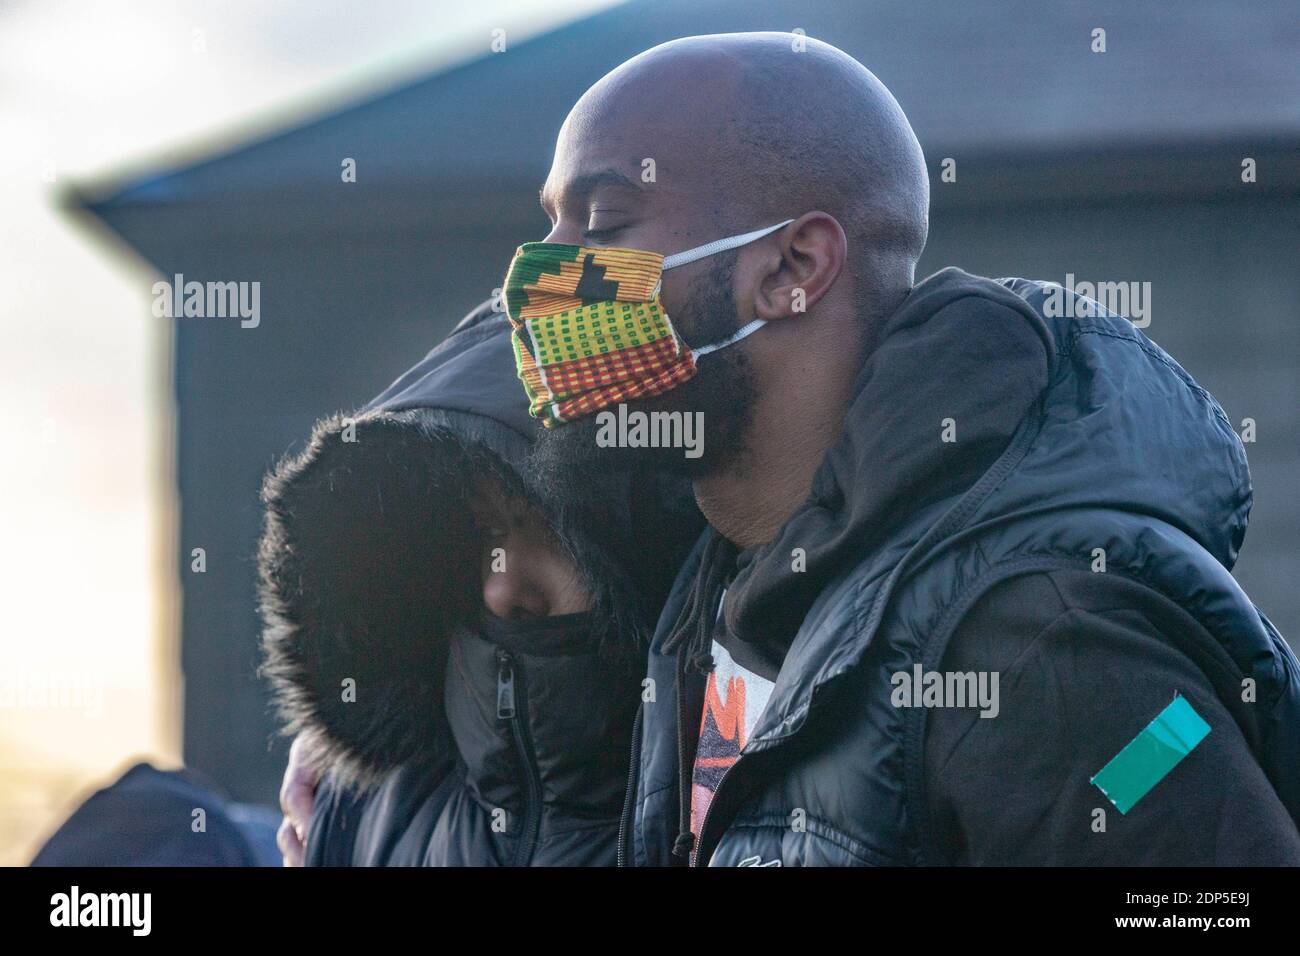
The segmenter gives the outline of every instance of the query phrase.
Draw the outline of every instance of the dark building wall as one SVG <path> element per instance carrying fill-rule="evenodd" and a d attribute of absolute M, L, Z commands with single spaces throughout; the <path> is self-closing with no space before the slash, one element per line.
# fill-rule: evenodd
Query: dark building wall
<path fill-rule="evenodd" d="M 168 255 L 187 280 L 261 281 L 261 324 L 244 330 L 236 319 L 181 319 L 176 322 L 177 478 L 181 501 L 177 568 L 182 590 L 182 667 L 184 678 L 184 753 L 187 763 L 207 773 L 241 799 L 274 802 L 288 746 L 278 735 L 266 688 L 257 675 L 259 623 L 255 603 L 257 542 L 261 526 L 259 490 L 262 477 L 281 455 L 302 443 L 319 416 L 360 406 L 438 343 L 461 317 L 500 285 L 515 242 L 539 228 L 535 193 L 521 204 L 518 223 L 432 220 L 428 231 L 417 236 L 388 232 L 366 219 L 364 207 L 341 211 L 330 233 L 255 235 L 218 244 L 178 242 Z M 202 575 L 190 571 L 191 551 L 205 548 L 208 568 Z"/>
<path fill-rule="evenodd" d="M 1064 283 L 1069 272 L 1079 281 L 1151 281 L 1151 325 L 1143 330 L 1217 398 L 1240 434 L 1243 418 L 1255 419 L 1257 440 L 1246 448 L 1256 495 L 1250 525 L 1234 576 L 1295 647 L 1300 643 L 1300 496 L 1296 490 L 1300 466 L 1300 279 L 1295 255 L 1300 248 L 1300 199 L 1276 197 L 1259 200 L 1154 201 L 1135 198 L 1088 204 L 994 205 L 936 215 L 922 266 L 923 275 L 949 264 L 991 276 L 1018 275 Z"/>

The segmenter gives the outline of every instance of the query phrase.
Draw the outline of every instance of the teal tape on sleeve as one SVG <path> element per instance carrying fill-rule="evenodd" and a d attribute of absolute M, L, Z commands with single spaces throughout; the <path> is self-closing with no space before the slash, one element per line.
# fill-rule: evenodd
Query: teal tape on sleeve
<path fill-rule="evenodd" d="M 1124 815 L 1167 775 L 1210 733 L 1211 727 L 1180 694 L 1091 779 L 1091 780 Z"/>

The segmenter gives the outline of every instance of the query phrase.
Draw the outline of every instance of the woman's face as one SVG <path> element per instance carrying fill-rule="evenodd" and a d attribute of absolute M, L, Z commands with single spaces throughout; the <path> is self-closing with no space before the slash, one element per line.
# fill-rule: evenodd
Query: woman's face
<path fill-rule="evenodd" d="M 497 481 L 479 477 L 474 484 L 471 507 L 474 519 L 482 535 L 481 576 L 483 602 L 490 612 L 504 619 L 551 616 L 581 612 L 591 609 L 592 599 L 577 567 L 563 550 L 540 515 L 522 499 L 508 495 Z"/>

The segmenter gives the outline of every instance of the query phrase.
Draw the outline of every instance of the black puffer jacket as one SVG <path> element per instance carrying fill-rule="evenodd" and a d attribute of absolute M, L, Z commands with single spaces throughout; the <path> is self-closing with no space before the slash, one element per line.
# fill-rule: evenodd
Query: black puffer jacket
<path fill-rule="evenodd" d="M 824 456 L 807 499 L 768 543 L 730 557 L 709 531 L 685 564 L 647 659 L 655 693 L 641 705 L 635 780 L 622 841 L 622 861 L 638 865 L 776 866 L 971 863 L 1078 865 L 1297 864 L 1300 847 L 1300 662 L 1230 574 L 1245 535 L 1252 494 L 1243 445 L 1217 402 L 1134 324 L 1056 286 L 1019 279 L 990 280 L 948 268 L 918 284 L 882 327 L 858 378 L 841 436 Z M 1183 696 L 1211 733 L 1126 812 L 1094 781 L 1099 771 L 1177 697 Z M 705 684 L 712 639 L 757 673 L 770 661 L 775 684 L 752 729 L 727 720 L 726 704 Z M 917 704 L 894 693 L 917 670 L 1000 680 L 1000 701 L 991 719 L 953 700 Z M 691 830 L 692 766 L 703 717 L 736 749 L 696 833 Z"/>
<path fill-rule="evenodd" d="M 646 638 L 676 570 L 702 524 L 686 484 L 652 475 L 593 475 L 580 500 L 562 500 L 533 482 L 525 463 L 537 430 L 517 381 L 507 322 L 486 303 L 465 318 L 449 338 L 360 412 L 319 422 L 305 450 L 282 461 L 265 483 L 266 525 L 260 556 L 265 662 L 288 732 L 308 735 L 325 768 L 306 849 L 308 865 L 612 865 Z M 539 509 L 585 576 L 595 598 L 592 612 L 520 623 L 497 620 L 482 609 L 478 535 L 467 504 L 475 476 L 489 474 Z"/>

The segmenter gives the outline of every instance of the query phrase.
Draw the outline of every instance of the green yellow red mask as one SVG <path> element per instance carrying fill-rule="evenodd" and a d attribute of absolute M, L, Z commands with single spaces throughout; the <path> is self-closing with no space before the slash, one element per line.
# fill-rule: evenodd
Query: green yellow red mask
<path fill-rule="evenodd" d="M 666 392 L 696 375 L 696 359 L 742 339 L 764 325 L 763 319 L 750 322 L 725 340 L 692 350 L 681 340 L 659 299 L 663 271 L 757 240 L 794 220 L 787 220 L 773 226 L 720 240 L 670 256 L 636 249 L 593 247 L 535 241 L 519 246 L 504 282 L 505 307 L 514 330 L 512 337 L 518 373 L 528 395 L 531 414 L 550 428 L 615 404 Z"/>

